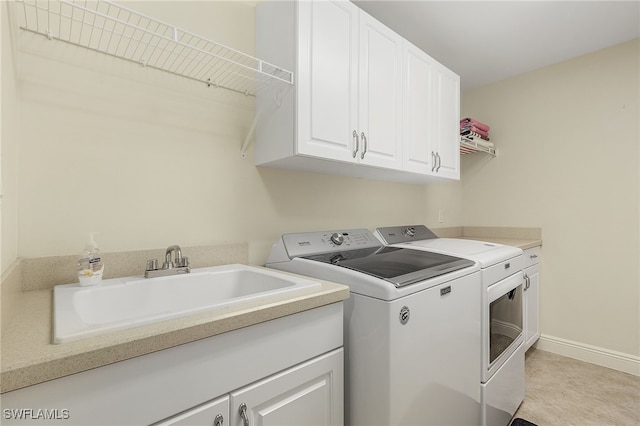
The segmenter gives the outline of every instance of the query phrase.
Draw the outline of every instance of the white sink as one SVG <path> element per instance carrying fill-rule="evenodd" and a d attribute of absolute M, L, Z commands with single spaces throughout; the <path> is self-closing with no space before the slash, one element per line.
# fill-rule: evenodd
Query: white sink
<path fill-rule="evenodd" d="M 140 276 L 105 280 L 95 287 L 80 287 L 77 283 L 54 286 L 54 343 L 63 343 L 105 333 L 195 313 L 223 308 L 240 302 L 255 301 L 279 294 L 295 295 L 311 288 L 321 286 L 318 282 L 273 271 L 244 265 L 236 264 L 194 269 L 188 274 L 145 279 Z"/>

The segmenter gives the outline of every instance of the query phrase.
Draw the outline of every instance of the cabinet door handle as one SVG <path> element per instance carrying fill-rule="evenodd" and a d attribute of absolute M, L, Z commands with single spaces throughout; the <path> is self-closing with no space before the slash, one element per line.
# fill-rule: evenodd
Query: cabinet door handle
<path fill-rule="evenodd" d="M 531 255 L 530 254 L 530 259 L 536 259 L 538 256 L 535 254 Z"/>
<path fill-rule="evenodd" d="M 431 171 L 434 172 L 436 167 L 436 156 L 435 152 L 432 151 L 432 167 Z"/>
<path fill-rule="evenodd" d="M 355 143 L 355 148 L 352 154 L 353 154 L 353 158 L 355 158 L 357 153 L 359 149 L 359 142 L 358 135 L 356 131 L 357 130 L 353 130 L 352 136 L 353 136 Z"/>
<path fill-rule="evenodd" d="M 368 143 L 367 144 L 367 139 L 364 132 L 362 132 L 361 135 L 361 137 L 363 141 L 363 150 L 361 154 L 361 159 L 363 159 L 367 151 L 367 147 Z"/>
<path fill-rule="evenodd" d="M 437 164 L 438 164 L 436 169 L 436 173 L 440 171 L 439 170 L 441 166 L 441 157 L 438 152 L 437 154 L 436 152 L 437 160 Z"/>
<path fill-rule="evenodd" d="M 530 282 L 529 278 L 527 274 L 524 274 L 524 278 L 525 282 L 524 287 L 524 291 L 528 290 L 529 286 L 530 286 Z"/>
<path fill-rule="evenodd" d="M 224 419 L 222 414 L 217 414 L 215 418 L 214 419 L 213 425 L 216 426 L 223 426 L 223 423 Z"/>
<path fill-rule="evenodd" d="M 247 413 L 247 407 L 245 403 L 242 403 L 239 407 L 239 414 L 240 416 L 243 421 L 243 426 L 250 426 L 249 421 L 249 419 Z"/>

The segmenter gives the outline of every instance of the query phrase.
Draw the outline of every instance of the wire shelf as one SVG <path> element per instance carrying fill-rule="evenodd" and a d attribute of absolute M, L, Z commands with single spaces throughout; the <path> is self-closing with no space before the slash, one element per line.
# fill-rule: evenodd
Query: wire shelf
<path fill-rule="evenodd" d="M 460 153 L 465 154 L 479 152 L 483 152 L 496 157 L 496 148 L 492 146 L 486 146 L 486 142 L 478 141 L 462 136 L 461 135 L 460 148 Z"/>
<path fill-rule="evenodd" d="M 252 96 L 276 82 L 293 85 L 293 76 L 292 72 L 243 53 L 106 0 L 91 1 L 83 0 L 18 0 L 23 9 L 21 29 L 43 35 L 50 39 L 59 40 L 143 65 L 205 83 L 211 87 L 219 87 Z"/>

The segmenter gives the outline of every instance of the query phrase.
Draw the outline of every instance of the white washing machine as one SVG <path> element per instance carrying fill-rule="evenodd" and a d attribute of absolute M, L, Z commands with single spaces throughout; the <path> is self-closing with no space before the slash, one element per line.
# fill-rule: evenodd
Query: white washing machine
<path fill-rule="evenodd" d="M 413 225 L 379 228 L 374 233 L 387 246 L 401 248 L 410 248 L 453 255 L 476 261 L 481 269 L 481 281 L 482 353 L 478 363 L 481 373 L 482 425 L 504 426 L 509 424 L 512 417 L 524 398 L 525 392 L 523 313 L 523 252 L 520 248 L 486 242 L 471 240 L 447 238 L 439 238 L 424 225 Z"/>
<path fill-rule="evenodd" d="M 481 304 L 479 267 L 475 262 L 452 256 L 412 249 L 385 247 L 366 229 L 291 234 L 285 234 L 273 247 L 266 266 L 350 286 L 351 295 L 345 302 L 345 420 L 347 425 L 377 426 L 424 425 L 479 425 L 481 417 L 480 383 L 481 330 L 480 326 Z"/>

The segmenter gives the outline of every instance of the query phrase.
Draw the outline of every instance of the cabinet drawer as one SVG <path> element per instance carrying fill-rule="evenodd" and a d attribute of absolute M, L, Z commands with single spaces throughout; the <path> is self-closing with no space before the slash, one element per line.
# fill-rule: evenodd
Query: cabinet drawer
<path fill-rule="evenodd" d="M 538 264 L 540 260 L 540 246 L 536 247 L 530 248 L 524 251 L 524 268 L 526 268 L 530 266 Z"/>

